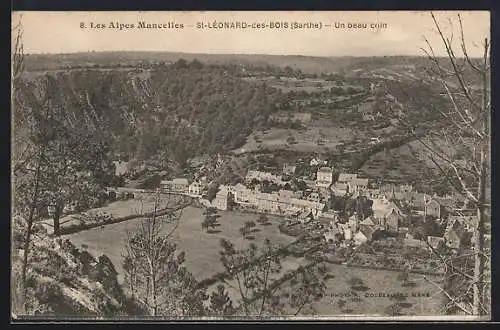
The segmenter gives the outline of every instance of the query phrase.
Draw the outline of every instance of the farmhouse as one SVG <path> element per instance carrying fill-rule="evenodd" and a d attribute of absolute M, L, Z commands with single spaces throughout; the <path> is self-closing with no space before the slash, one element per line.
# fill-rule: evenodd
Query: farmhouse
<path fill-rule="evenodd" d="M 333 171 L 331 168 L 327 167 L 321 167 L 317 172 L 316 180 L 316 184 L 318 187 L 322 187 L 326 188 L 330 186 L 332 184 L 333 180 Z"/>
<path fill-rule="evenodd" d="M 198 197 L 196 196 L 201 196 L 202 186 L 199 182 L 195 181 L 190 184 L 188 188 L 188 194 L 191 196 Z"/>

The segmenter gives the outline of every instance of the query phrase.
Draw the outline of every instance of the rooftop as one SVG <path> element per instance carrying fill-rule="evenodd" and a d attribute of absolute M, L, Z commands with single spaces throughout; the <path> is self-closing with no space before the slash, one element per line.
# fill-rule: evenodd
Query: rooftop
<path fill-rule="evenodd" d="M 371 217 L 368 217 L 364 219 L 360 224 L 364 225 L 373 226 L 376 224 L 372 221 Z"/>
<path fill-rule="evenodd" d="M 170 181 L 171 180 L 165 180 L 161 181 L 161 184 L 174 184 L 185 185 L 189 185 L 189 183 L 187 179 L 185 178 L 174 178 L 174 179 Z"/>
<path fill-rule="evenodd" d="M 234 190 L 239 191 L 243 191 L 247 189 L 248 188 L 244 185 L 240 183 L 239 183 L 234 186 Z"/>
<path fill-rule="evenodd" d="M 339 189 L 347 189 L 347 187 L 348 187 L 346 183 L 337 183 L 333 185 L 334 188 Z"/>
<path fill-rule="evenodd" d="M 351 180 L 351 183 L 356 185 L 360 185 L 367 186 L 369 181 L 369 179 L 357 178 L 355 178 Z"/>
<path fill-rule="evenodd" d="M 338 181 L 350 181 L 356 178 L 357 178 L 357 174 L 345 173 L 340 173 L 339 176 Z"/>

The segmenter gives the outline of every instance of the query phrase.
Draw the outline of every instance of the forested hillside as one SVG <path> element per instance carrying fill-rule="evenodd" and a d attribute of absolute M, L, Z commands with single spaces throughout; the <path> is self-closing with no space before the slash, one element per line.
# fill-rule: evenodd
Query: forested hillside
<path fill-rule="evenodd" d="M 189 63 L 180 61 L 174 65 L 160 65 L 147 68 L 138 68 L 131 70 L 102 70 L 88 69 L 52 72 L 45 74 L 28 74 L 20 83 L 24 85 L 15 99 L 18 119 L 23 118 L 24 105 L 46 93 L 50 94 L 51 108 L 60 109 L 67 125 L 75 127 L 84 123 L 88 126 L 98 126 L 109 132 L 112 137 L 112 152 L 120 153 L 127 158 L 145 159 L 153 156 L 165 156 L 165 158 L 174 159 L 181 164 L 193 156 L 231 150 L 245 143 L 246 137 L 257 127 L 262 126 L 273 111 L 283 95 L 280 91 L 262 84 L 251 84 L 229 73 L 221 66 L 206 66 L 196 61 Z M 22 126 L 22 119 L 17 122 Z"/>

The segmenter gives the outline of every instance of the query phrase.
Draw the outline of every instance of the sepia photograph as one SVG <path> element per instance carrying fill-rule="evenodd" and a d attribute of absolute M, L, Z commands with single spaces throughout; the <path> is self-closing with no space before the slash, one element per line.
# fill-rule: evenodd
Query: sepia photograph
<path fill-rule="evenodd" d="M 11 321 L 78 320 L 443 320 L 491 320 L 491 152 L 490 17 L 489 11 L 259 11 L 82 12 L 18 11 L 12 13 L 11 38 Z"/>

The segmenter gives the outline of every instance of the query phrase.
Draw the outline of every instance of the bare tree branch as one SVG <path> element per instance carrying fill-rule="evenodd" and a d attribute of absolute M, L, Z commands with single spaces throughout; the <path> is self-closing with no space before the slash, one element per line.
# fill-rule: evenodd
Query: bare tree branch
<path fill-rule="evenodd" d="M 458 19 L 460 26 L 461 42 L 461 46 L 462 50 L 467 62 L 470 66 L 472 68 L 477 72 L 481 73 L 482 71 L 481 69 L 472 62 L 469 56 L 467 51 L 465 39 L 464 34 L 464 30 L 462 22 L 461 16 L 462 15 L 458 14 Z"/>
<path fill-rule="evenodd" d="M 424 279 L 435 286 L 437 288 L 441 291 L 440 292 L 444 293 L 449 300 L 456 306 L 464 312 L 469 315 L 472 315 L 472 312 L 463 307 L 461 303 L 458 302 L 447 292 L 438 284 L 431 280 L 426 276 L 423 276 Z"/>

